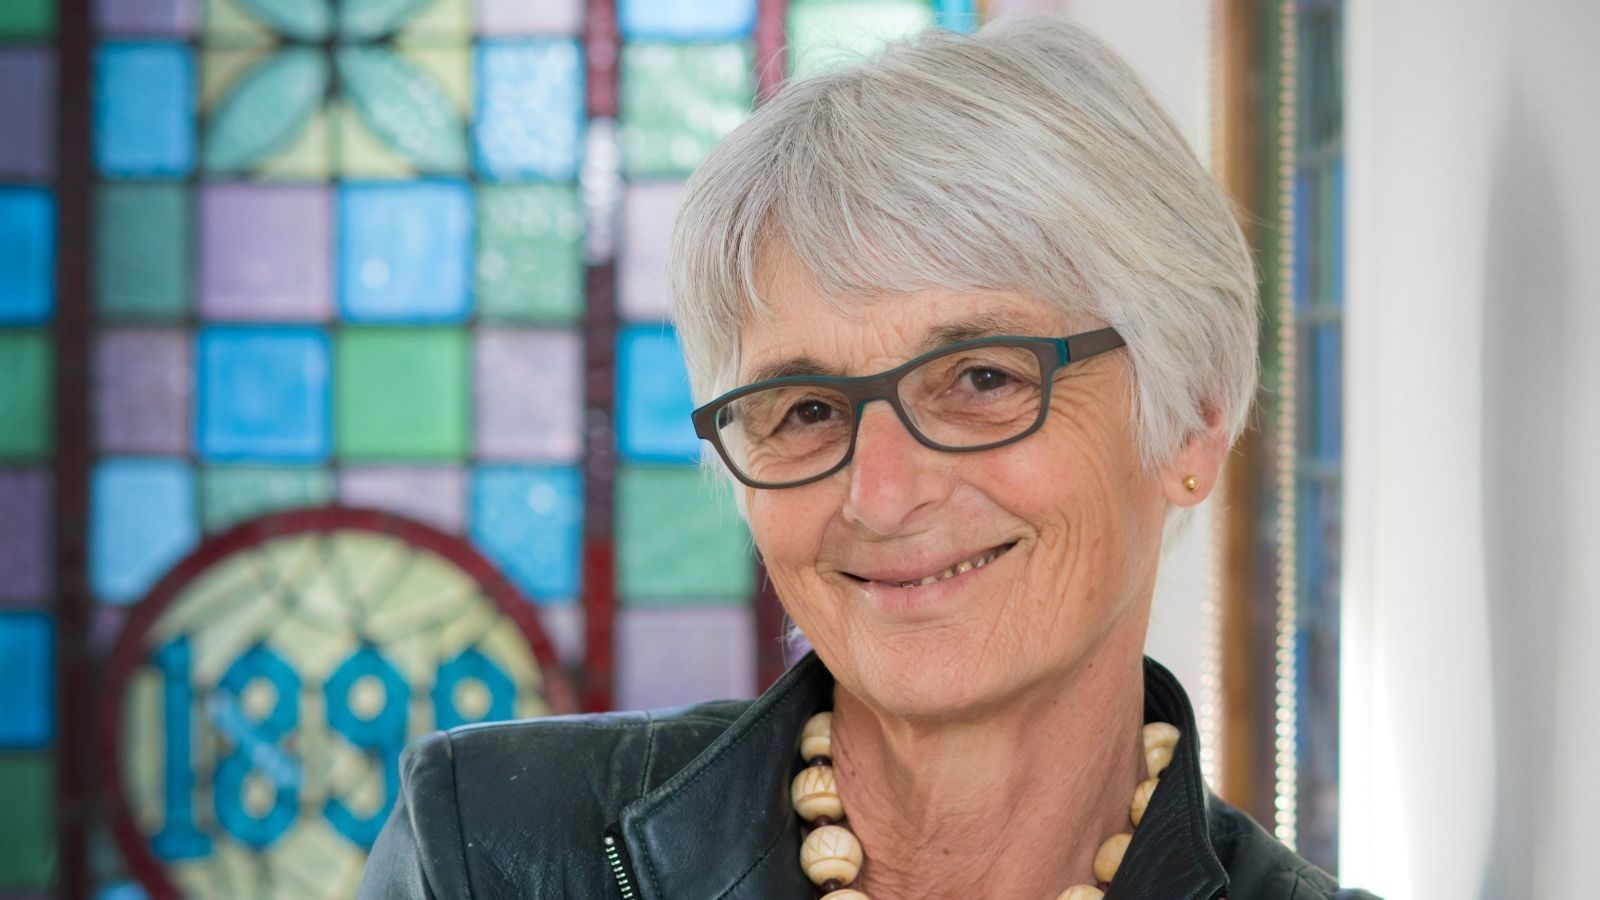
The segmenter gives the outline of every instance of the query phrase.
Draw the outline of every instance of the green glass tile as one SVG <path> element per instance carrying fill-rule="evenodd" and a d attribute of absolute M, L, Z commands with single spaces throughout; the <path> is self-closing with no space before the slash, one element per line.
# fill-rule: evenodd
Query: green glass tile
<path fill-rule="evenodd" d="M 619 476 L 617 491 L 617 557 L 619 589 L 625 606 L 637 607 L 725 602 L 732 604 L 746 603 L 754 589 L 754 565 L 748 532 L 725 486 L 714 482 L 696 466 L 625 467 Z"/>
<path fill-rule="evenodd" d="M 336 448 L 344 460 L 452 460 L 464 457 L 468 446 L 470 363 L 465 331 L 453 328 L 346 328 L 337 337 L 335 368 Z"/>
<path fill-rule="evenodd" d="M 478 189 L 477 214 L 476 300 L 479 313 L 484 318 L 558 324 L 576 323 L 582 312 L 584 297 L 584 263 L 582 253 L 583 217 L 580 197 L 575 186 L 555 184 L 526 184 L 522 185 L 486 185 Z"/>
<path fill-rule="evenodd" d="M 0 754 L 0 797 L 5 797 L 7 814 L 0 818 L 0 889 L 47 889 L 54 880 L 56 857 L 54 796 L 55 792 L 54 768 L 50 757 L 36 755 Z"/>
<path fill-rule="evenodd" d="M 625 172 L 631 177 L 682 177 L 688 175 L 722 137 L 738 125 L 749 113 L 754 99 L 753 49 L 747 42 L 679 44 L 628 42 L 622 52 L 621 132 Z"/>
<path fill-rule="evenodd" d="M 216 532 L 246 519 L 287 508 L 329 503 L 334 495 L 334 483 L 332 473 L 322 468 L 217 467 L 207 469 L 202 473 L 201 494 L 201 516 L 206 532 Z"/>
<path fill-rule="evenodd" d="M 53 345 L 48 335 L 42 331 L 0 329 L 0 424 L 0 459 L 39 459 L 48 457 L 53 446 Z"/>
<path fill-rule="evenodd" d="M 926 0 L 800 0 L 791 6 L 788 19 L 789 67 L 793 77 L 804 78 L 835 67 L 850 65 L 874 54 L 889 42 L 910 36 L 935 25 L 935 12 Z"/>
<path fill-rule="evenodd" d="M 191 286 L 191 212 L 186 189 L 179 185 L 127 185 L 105 185 L 96 194 L 94 290 L 100 313 L 116 318 L 177 319 L 188 309 Z"/>
<path fill-rule="evenodd" d="M 3 0 L 0 4 L 0 37 L 42 38 L 53 35 L 56 29 L 57 19 L 57 0 Z"/>

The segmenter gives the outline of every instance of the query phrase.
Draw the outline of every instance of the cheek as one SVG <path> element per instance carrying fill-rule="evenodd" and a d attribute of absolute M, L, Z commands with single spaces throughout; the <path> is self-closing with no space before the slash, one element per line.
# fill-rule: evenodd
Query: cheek
<path fill-rule="evenodd" d="M 814 571 L 813 565 L 819 554 L 823 535 L 830 514 L 825 497 L 826 482 L 814 485 L 778 491 L 760 491 L 749 488 L 746 496 L 751 534 L 771 577 L 781 586 Z"/>

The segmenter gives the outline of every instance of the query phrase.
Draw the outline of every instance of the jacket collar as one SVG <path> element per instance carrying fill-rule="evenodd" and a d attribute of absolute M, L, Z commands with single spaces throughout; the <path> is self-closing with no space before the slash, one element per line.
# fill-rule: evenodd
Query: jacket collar
<path fill-rule="evenodd" d="M 800 823 L 790 808 L 789 792 L 799 731 L 808 716 L 831 705 L 832 676 L 812 652 L 783 675 L 689 765 L 625 809 L 619 825 L 643 900 L 680 900 L 684 898 L 811 898 L 813 893 L 799 866 Z M 1168 669 L 1145 658 L 1145 720 L 1175 723 L 1183 736 L 1126 853 L 1119 875 L 1106 900 L 1211 898 L 1227 885 L 1228 877 L 1211 844 L 1207 825 L 1209 797 L 1202 777 L 1193 714 L 1186 694 Z"/>

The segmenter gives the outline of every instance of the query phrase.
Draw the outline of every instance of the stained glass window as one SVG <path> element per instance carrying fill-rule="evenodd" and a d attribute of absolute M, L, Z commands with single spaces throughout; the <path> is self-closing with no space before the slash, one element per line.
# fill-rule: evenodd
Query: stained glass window
<path fill-rule="evenodd" d="M 421 0 L 67 0 L 0 3 L 0 386 L 0 655 L 15 673 L 0 701 L 0 786 L 17 812 L 0 825 L 0 892 L 95 889 L 99 897 L 134 898 L 167 883 L 201 895 L 264 896 L 315 857 L 330 874 L 303 894 L 347 892 L 391 798 L 393 755 L 421 729 L 554 709 L 570 677 L 589 706 L 643 707 L 754 693 L 781 654 L 746 532 L 726 492 L 707 482 L 687 417 L 691 399 L 663 283 L 666 241 L 685 177 L 776 83 L 931 24 L 972 28 L 973 5 L 949 0 L 695 0 Z M 58 734 L 94 741 L 90 717 L 104 712 L 117 729 L 115 772 L 96 774 L 74 753 L 56 784 Z M 74 557 L 61 528 L 82 539 L 82 601 L 57 582 Z M 116 683 L 95 695 L 80 678 L 92 670 Z M 55 720 L 61 690 L 83 719 Z"/>

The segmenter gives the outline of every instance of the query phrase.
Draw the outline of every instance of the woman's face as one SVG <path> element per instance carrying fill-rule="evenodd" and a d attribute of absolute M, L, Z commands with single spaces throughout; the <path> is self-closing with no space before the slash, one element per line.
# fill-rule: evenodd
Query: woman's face
<path fill-rule="evenodd" d="M 779 490 L 746 489 L 751 531 L 783 604 L 841 684 L 884 710 L 908 718 L 941 718 L 997 704 L 1087 662 L 1093 650 L 1109 641 L 1142 646 L 1167 501 L 1198 502 L 1174 483 L 1185 475 L 1140 467 L 1132 423 L 1130 374 L 1125 351 L 1112 351 L 1058 371 L 1047 417 L 1039 431 L 1015 444 L 976 453 L 947 453 L 924 447 L 907 431 L 886 402 L 868 403 L 864 410 L 851 464 L 817 483 Z M 1057 338 L 1104 324 L 1074 320 L 1039 301 L 1008 293 L 957 294 L 929 291 L 866 301 L 845 314 L 829 307 L 784 259 L 767 274 L 772 317 L 747 323 L 741 334 L 740 374 L 787 359 L 808 357 L 827 369 L 852 376 L 884 371 L 924 351 L 930 332 L 984 318 L 997 332 Z M 899 586 L 980 560 L 986 564 L 925 586 Z M 1209 488 L 1216 465 L 1200 476 Z"/>

